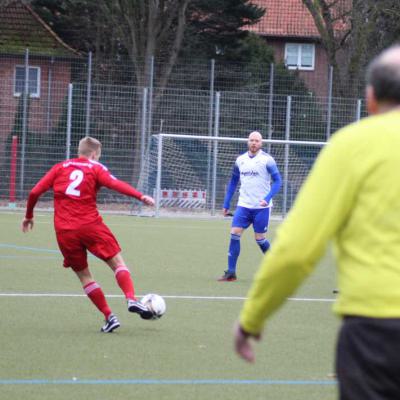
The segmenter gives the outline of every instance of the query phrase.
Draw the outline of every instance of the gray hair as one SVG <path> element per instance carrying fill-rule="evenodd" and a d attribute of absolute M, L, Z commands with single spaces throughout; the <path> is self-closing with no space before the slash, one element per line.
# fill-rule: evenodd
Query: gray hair
<path fill-rule="evenodd" d="M 373 88 L 375 97 L 377 101 L 387 101 L 400 104 L 400 45 L 398 44 L 386 49 L 372 60 L 368 67 L 367 74 L 367 84 Z"/>

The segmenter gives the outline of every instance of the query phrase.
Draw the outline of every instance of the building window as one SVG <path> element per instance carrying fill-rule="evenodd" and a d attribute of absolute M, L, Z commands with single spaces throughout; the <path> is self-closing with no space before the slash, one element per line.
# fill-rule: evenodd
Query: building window
<path fill-rule="evenodd" d="M 285 65 L 290 69 L 310 70 L 314 70 L 315 52 L 315 44 L 287 43 L 285 47 Z"/>
<path fill-rule="evenodd" d="M 40 67 L 33 67 L 29 66 L 28 71 L 29 69 L 28 76 L 28 92 L 30 97 L 39 98 L 40 96 Z M 14 96 L 19 96 L 23 93 L 25 85 L 25 66 L 15 66 L 14 92 Z"/>

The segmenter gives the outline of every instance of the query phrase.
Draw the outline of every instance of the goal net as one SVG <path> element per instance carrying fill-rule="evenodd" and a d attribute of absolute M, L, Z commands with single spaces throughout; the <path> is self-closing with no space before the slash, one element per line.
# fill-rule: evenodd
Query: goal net
<path fill-rule="evenodd" d="M 236 157 L 247 151 L 247 138 L 238 138 L 166 134 L 157 134 L 150 138 L 147 154 L 142 166 L 139 183 L 139 188 L 146 193 L 153 195 L 156 200 L 155 216 L 164 215 L 219 215 L 222 208 L 226 188 L 229 182 Z M 280 192 L 274 197 L 273 215 L 284 216 L 290 208 L 304 180 L 308 174 L 318 154 L 326 142 L 279 140 L 265 140 L 263 149 L 272 155 L 276 161 L 282 177 L 283 183 Z M 238 191 L 231 202 L 232 210 L 236 206 Z"/>

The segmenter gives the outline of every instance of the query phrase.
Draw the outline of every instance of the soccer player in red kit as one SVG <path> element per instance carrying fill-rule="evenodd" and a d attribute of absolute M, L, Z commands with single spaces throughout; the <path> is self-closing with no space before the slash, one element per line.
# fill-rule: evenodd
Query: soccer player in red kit
<path fill-rule="evenodd" d="M 75 272 L 81 283 L 86 294 L 94 304 L 105 316 L 105 325 L 101 328 L 101 332 L 111 332 L 120 326 L 118 319 L 111 311 L 101 287 L 94 280 L 89 269 L 87 259 L 87 251 L 106 262 L 115 274 L 116 281 L 126 297 L 129 311 L 139 314 L 143 319 L 149 319 L 153 317 L 152 312 L 135 298 L 134 286 L 130 273 L 121 255 L 121 249 L 115 237 L 103 221 L 97 209 L 96 198 L 98 190 L 103 186 L 121 193 L 135 198 L 150 206 L 154 206 L 154 198 L 144 195 L 128 184 L 115 178 L 104 165 L 98 162 L 101 155 L 101 142 L 88 136 L 80 140 L 78 150 L 78 158 L 66 160 L 53 166 L 31 191 L 28 198 L 25 218 L 22 223 L 22 232 L 28 232 L 34 226 L 33 210 L 40 196 L 51 188 L 54 193 L 54 224 L 58 245 L 64 257 L 63 267 L 70 268 Z"/>

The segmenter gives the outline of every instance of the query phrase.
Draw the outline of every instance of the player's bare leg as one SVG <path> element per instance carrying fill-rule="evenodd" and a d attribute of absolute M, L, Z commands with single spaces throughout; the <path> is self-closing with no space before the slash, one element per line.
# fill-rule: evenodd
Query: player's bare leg
<path fill-rule="evenodd" d="M 101 288 L 94 280 L 88 268 L 81 270 L 74 270 L 81 283 L 86 294 L 93 303 L 104 316 L 105 318 L 105 324 L 100 331 L 104 332 L 109 333 L 118 328 L 120 324 L 116 316 L 112 312 L 107 302 L 104 294 Z"/>
<path fill-rule="evenodd" d="M 111 268 L 115 275 L 115 278 L 119 286 L 123 292 L 126 298 L 129 311 L 135 313 L 139 314 L 143 319 L 150 319 L 153 317 L 153 313 L 148 310 L 147 307 L 138 301 L 135 296 L 134 285 L 131 276 L 130 272 L 123 259 L 123 258 L 120 252 L 113 257 L 107 260 L 106 261 L 107 265 Z"/>
<path fill-rule="evenodd" d="M 78 277 L 83 287 L 93 281 L 93 278 L 88 268 L 85 268 L 85 269 L 78 271 L 74 270 L 75 273 Z"/>
<path fill-rule="evenodd" d="M 230 234 L 231 232 L 231 234 L 235 234 L 239 236 L 241 236 L 244 230 L 244 228 L 238 227 L 233 227 L 232 226 Z"/>
<path fill-rule="evenodd" d="M 110 268 L 115 272 L 116 269 L 120 266 L 126 266 L 125 262 L 122 256 L 121 252 L 120 252 L 113 257 L 105 261 Z"/>

